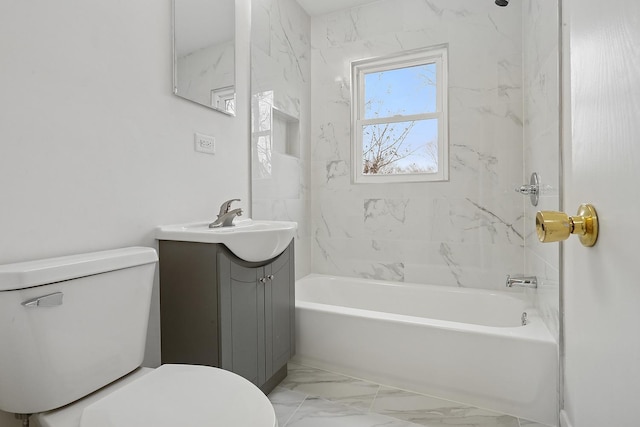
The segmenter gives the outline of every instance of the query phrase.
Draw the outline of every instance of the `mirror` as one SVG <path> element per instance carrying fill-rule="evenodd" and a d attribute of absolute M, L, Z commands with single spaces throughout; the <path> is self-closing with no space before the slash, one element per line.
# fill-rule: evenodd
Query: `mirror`
<path fill-rule="evenodd" d="M 235 0 L 173 0 L 174 94 L 189 100 L 235 117 Z"/>

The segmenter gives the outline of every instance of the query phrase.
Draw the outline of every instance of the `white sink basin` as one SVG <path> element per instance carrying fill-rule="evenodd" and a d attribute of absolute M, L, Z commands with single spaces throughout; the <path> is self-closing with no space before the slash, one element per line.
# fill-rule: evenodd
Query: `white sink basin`
<path fill-rule="evenodd" d="M 208 228 L 210 222 L 203 222 L 161 226 L 156 229 L 155 237 L 159 240 L 168 240 L 207 243 L 219 243 L 223 244 L 241 259 L 252 262 L 264 261 L 272 258 L 284 251 L 291 241 L 297 228 L 297 222 L 244 219 L 246 220 L 234 220 L 234 227 Z"/>

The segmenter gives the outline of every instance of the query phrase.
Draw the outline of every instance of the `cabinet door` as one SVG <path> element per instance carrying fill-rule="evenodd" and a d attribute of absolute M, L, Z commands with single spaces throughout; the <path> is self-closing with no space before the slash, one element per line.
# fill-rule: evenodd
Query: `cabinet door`
<path fill-rule="evenodd" d="M 263 384 L 267 378 L 265 371 L 265 305 L 263 284 L 258 280 L 264 277 L 264 269 L 243 267 L 230 260 L 225 254 L 221 253 L 219 257 L 219 270 L 221 330 L 221 367 L 240 375 L 259 386 Z"/>
<path fill-rule="evenodd" d="M 161 347 L 162 363 L 180 363 L 206 365 L 220 367 L 219 354 L 219 324 L 217 279 L 218 275 L 215 262 L 218 252 L 218 245 L 191 242 L 159 241 Z"/>
<path fill-rule="evenodd" d="M 266 359 L 267 379 L 286 364 L 293 354 L 293 325 L 294 297 L 293 290 L 294 278 L 292 274 L 292 251 L 290 247 L 271 264 L 265 266 L 265 273 L 270 279 L 265 283 L 265 287 L 266 343 Z"/>

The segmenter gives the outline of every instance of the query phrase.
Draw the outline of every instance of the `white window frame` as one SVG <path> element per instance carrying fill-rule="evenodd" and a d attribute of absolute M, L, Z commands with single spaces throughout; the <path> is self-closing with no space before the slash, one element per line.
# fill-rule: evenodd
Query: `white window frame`
<path fill-rule="evenodd" d="M 224 113 L 235 116 L 235 109 L 236 95 L 235 86 L 226 86 L 220 88 L 214 89 L 210 91 L 211 95 L 211 106 L 216 109 Z"/>
<path fill-rule="evenodd" d="M 440 45 L 424 49 L 414 50 L 392 55 L 370 59 L 355 61 L 351 63 L 352 109 L 352 127 L 351 131 L 352 153 L 352 179 L 354 183 L 383 183 L 404 182 L 447 181 L 449 168 L 448 141 L 448 80 L 447 45 Z M 363 174 L 363 126 L 384 123 L 393 123 L 428 119 L 436 119 L 438 123 L 438 171 L 434 173 L 379 174 Z M 365 112 L 364 91 L 364 75 L 371 73 L 411 67 L 426 64 L 436 64 L 436 112 L 412 115 L 396 115 L 389 117 L 369 119 L 364 119 Z"/>

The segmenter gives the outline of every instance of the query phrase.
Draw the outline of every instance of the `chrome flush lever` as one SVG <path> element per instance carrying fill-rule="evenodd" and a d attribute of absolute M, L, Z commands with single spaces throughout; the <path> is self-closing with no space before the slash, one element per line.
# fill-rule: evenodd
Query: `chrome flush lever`
<path fill-rule="evenodd" d="M 63 301 L 63 292 L 57 292 L 52 294 L 42 296 L 30 299 L 22 303 L 23 306 L 32 308 L 39 307 L 51 307 L 58 306 L 62 305 Z"/>

